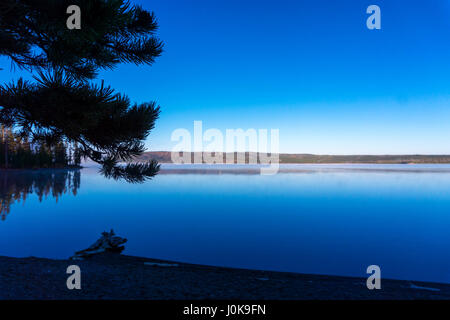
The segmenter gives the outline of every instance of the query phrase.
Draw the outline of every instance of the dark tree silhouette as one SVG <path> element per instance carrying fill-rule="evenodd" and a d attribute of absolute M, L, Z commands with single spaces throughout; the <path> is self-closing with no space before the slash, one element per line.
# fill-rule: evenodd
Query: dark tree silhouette
<path fill-rule="evenodd" d="M 80 159 L 76 147 L 62 142 L 61 141 L 52 146 L 37 143 L 31 144 L 27 137 L 24 138 L 14 133 L 7 129 L 2 128 L 1 133 L 1 140 L 5 142 L 0 145 L 0 154 L 5 155 L 6 159 L 4 157 L 0 157 L 0 168 L 12 168 L 16 169 L 37 168 L 80 168 Z M 75 152 L 71 152 L 73 148 Z"/>
<path fill-rule="evenodd" d="M 162 51 L 163 44 L 155 35 L 157 24 L 154 14 L 123 0 L 2 0 L 0 7 L 0 54 L 10 58 L 13 66 L 28 70 L 33 73 L 34 82 L 21 80 L 0 87 L 0 124 L 7 127 L 13 127 L 18 134 L 36 141 L 43 141 L 48 145 L 56 145 L 63 140 L 78 146 L 78 156 L 87 157 L 103 165 L 103 172 L 114 178 L 124 178 L 130 181 L 139 181 L 154 176 L 160 167 L 154 160 L 144 164 L 130 164 L 121 168 L 117 162 L 130 160 L 144 151 L 144 141 L 154 126 L 161 109 L 153 102 L 133 105 L 127 96 L 116 92 L 108 85 L 91 83 L 100 69 L 111 69 L 120 63 L 152 64 Z M 78 5 L 81 9 L 82 25 L 80 30 L 69 30 L 66 26 L 66 10 L 69 5 Z"/>

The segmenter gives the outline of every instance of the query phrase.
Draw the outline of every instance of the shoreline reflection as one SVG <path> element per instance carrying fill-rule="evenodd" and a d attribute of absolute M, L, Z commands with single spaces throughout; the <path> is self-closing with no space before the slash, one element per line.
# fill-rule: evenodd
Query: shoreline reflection
<path fill-rule="evenodd" d="M 80 169 L 73 170 L 59 169 L 49 170 L 22 170 L 18 171 L 10 170 L 0 170 L 0 218 L 3 222 L 11 211 L 11 206 L 18 203 L 25 202 L 29 195 L 34 194 L 38 195 L 39 203 L 50 195 L 58 201 L 61 196 L 65 194 L 71 194 L 76 197 L 80 184 Z"/>

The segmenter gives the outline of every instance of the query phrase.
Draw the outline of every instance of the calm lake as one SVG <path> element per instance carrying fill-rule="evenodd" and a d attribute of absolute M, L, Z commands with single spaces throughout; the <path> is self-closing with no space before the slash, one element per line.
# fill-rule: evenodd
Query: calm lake
<path fill-rule="evenodd" d="M 212 170 L 207 166 L 177 166 L 163 165 L 163 171 L 152 180 L 141 184 L 131 184 L 107 179 L 98 174 L 96 168 L 87 168 L 77 171 L 25 171 L 0 172 L 1 207 L 0 234 L 0 255 L 18 257 L 32 256 L 54 258 L 67 258 L 78 250 L 85 249 L 97 239 L 102 231 L 113 229 L 119 235 L 128 238 L 124 254 L 210 265 L 334 275 L 366 276 L 366 267 L 373 264 L 381 266 L 381 278 L 420 280 L 450 283 L 450 165 L 283 165 L 280 173 L 270 176 L 260 175 L 242 166 L 231 172 L 227 166 Z"/>

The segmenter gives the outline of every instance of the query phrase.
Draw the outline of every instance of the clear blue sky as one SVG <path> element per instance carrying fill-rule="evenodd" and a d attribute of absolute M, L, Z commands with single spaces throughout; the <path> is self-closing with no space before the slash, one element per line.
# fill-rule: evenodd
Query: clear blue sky
<path fill-rule="evenodd" d="M 170 141 L 172 130 L 179 128 L 193 129 L 193 120 L 202 120 L 204 129 L 249 128 L 278 128 L 280 132 L 280 151 L 325 154 L 349 154 L 450 153 L 450 0 L 411 1 L 307 0 L 278 1 L 228 0 L 161 0 L 155 1 L 133 0 L 156 13 L 160 25 L 159 36 L 165 43 L 165 51 L 152 67 L 122 65 L 114 71 L 102 72 L 101 77 L 116 89 L 129 95 L 132 100 L 139 102 L 155 100 L 161 105 L 162 114 L 148 141 L 149 150 L 170 150 L 176 144 Z M 367 30 L 366 25 L 366 9 L 371 3 L 381 7 L 381 30 Z M 9 80 L 12 76 L 8 68 L 0 73 L 0 81 Z M 22 73 L 14 72 L 15 78 Z"/>

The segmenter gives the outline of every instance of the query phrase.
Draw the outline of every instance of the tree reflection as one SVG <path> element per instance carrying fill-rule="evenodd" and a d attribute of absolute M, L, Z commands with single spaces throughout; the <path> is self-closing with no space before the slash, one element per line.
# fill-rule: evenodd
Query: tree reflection
<path fill-rule="evenodd" d="M 4 221 L 11 210 L 11 206 L 16 203 L 24 202 L 30 194 L 36 194 L 40 202 L 50 195 L 58 201 L 63 194 L 73 194 L 75 197 L 80 186 L 80 170 L 62 170 L 14 171 L 6 171 L 0 170 L 0 219 Z"/>

